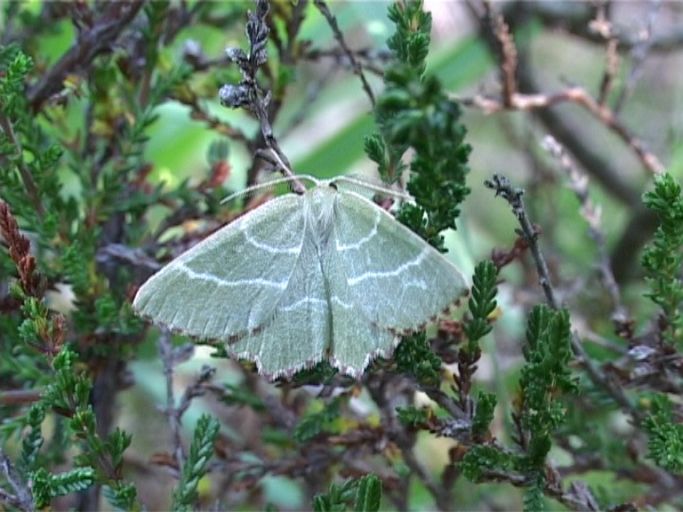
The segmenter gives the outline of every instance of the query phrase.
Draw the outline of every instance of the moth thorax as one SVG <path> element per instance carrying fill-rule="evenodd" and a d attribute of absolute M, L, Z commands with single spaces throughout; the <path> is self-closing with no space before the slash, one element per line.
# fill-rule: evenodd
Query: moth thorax
<path fill-rule="evenodd" d="M 332 227 L 334 212 L 334 206 L 336 191 L 330 187 L 320 186 L 313 189 L 308 192 L 309 204 L 308 212 L 309 216 L 309 225 L 314 239 L 319 247 L 324 246 L 327 242 L 332 231 Z"/>

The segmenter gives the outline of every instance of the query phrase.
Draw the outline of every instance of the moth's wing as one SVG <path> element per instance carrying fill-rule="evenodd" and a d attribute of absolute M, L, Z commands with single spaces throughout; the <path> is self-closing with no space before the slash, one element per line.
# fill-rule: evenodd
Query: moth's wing
<path fill-rule="evenodd" d="M 458 269 L 421 238 L 397 221 L 386 211 L 363 197 L 352 192 L 338 191 L 334 214 L 335 248 L 343 262 L 349 288 L 356 304 L 366 314 L 370 321 L 381 327 L 396 331 L 409 331 L 418 329 L 456 301 L 467 289 L 466 281 Z"/>
<path fill-rule="evenodd" d="M 271 379 L 281 376 L 289 377 L 297 371 L 312 366 L 326 357 L 330 338 L 330 318 L 325 283 L 316 249 L 309 232 L 305 237 L 300 257 L 292 274 L 287 288 L 275 308 L 272 320 L 261 329 L 230 344 L 227 350 L 234 357 L 256 362 L 259 372 Z"/>
<path fill-rule="evenodd" d="M 279 197 L 248 213 L 204 240 L 174 260 L 153 276 L 139 290 L 132 304 L 138 313 L 156 322 L 190 335 L 208 339 L 234 339 L 245 335 L 261 327 L 272 319 L 275 308 L 287 289 L 301 253 L 306 228 L 302 197 L 294 194 Z"/>
<path fill-rule="evenodd" d="M 372 322 L 367 314 L 360 308 L 348 284 L 345 269 L 346 264 L 337 251 L 332 250 L 326 255 L 324 267 L 329 289 L 329 302 L 331 314 L 331 337 L 330 364 L 335 367 L 341 372 L 356 378 L 360 377 L 370 362 L 378 356 L 389 357 L 400 339 L 396 334 Z"/>

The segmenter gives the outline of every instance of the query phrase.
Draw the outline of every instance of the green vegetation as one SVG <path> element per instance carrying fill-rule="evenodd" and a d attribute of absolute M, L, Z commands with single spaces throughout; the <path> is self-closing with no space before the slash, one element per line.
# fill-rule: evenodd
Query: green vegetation
<path fill-rule="evenodd" d="M 97 3 L 10 2 L 2 6 L 0 54 L 0 506 L 3 510 L 68 509 L 307 509 L 333 511 L 512 509 L 625 510 L 683 507 L 683 355 L 683 193 L 676 173 L 666 173 L 619 112 L 634 90 L 616 94 L 608 68 L 597 99 L 579 88 L 550 97 L 532 89 L 528 44 L 543 55 L 554 14 L 514 11 L 478 13 L 479 33 L 457 43 L 446 36 L 435 60 L 433 36 L 443 28 L 418 0 L 386 4 L 386 17 L 373 19 L 356 3 L 293 2 L 123 2 Z M 470 293 L 426 328 L 402 337 L 392 357 L 376 359 L 358 381 L 340 374 L 326 362 L 270 384 L 249 364 L 228 359 L 225 345 L 186 339 L 136 318 L 130 305 L 138 287 L 163 265 L 261 201 L 259 197 L 223 205 L 222 198 L 291 162 L 321 166 L 293 170 L 325 177 L 358 163 L 376 172 L 387 186 L 402 187 L 414 198 L 391 209 L 397 219 L 448 257 L 472 269 Z M 642 204 L 634 204 L 641 188 L 611 170 L 611 146 L 584 152 L 594 134 L 586 127 L 562 131 L 563 115 L 546 109 L 542 99 L 588 110 L 649 173 Z M 463 98 L 461 91 L 498 64 L 502 95 Z M 494 129 L 464 109 L 540 111 L 535 121 L 500 114 Z M 536 120 L 572 151 L 539 154 Z M 608 52 L 627 51 L 634 42 L 617 29 L 608 33 Z M 601 37 L 581 33 L 598 15 L 591 11 L 570 28 L 593 44 Z M 528 163 L 524 200 L 513 168 Z M 511 175 L 511 180 L 499 177 L 483 186 L 495 169 Z M 595 199 L 605 202 L 604 226 Z M 238 47 L 222 53 L 226 40 Z M 263 157 L 267 147 L 280 158 Z"/>

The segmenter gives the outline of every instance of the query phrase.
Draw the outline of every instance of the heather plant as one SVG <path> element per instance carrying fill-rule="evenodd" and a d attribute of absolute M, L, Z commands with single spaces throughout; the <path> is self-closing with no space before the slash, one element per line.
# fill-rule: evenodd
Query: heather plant
<path fill-rule="evenodd" d="M 467 2 L 474 33 L 438 64 L 432 30 L 438 20 L 420 0 L 365 4 L 368 11 L 380 8 L 388 33 L 377 38 L 352 39 L 348 4 L 323 2 L 137 2 L 7 3 L 3 6 L 0 61 L 0 507 L 10 510 L 60 509 L 289 510 L 341 511 L 506 509 L 633 510 L 644 507 L 683 507 L 682 299 L 683 197 L 675 157 L 669 172 L 620 114 L 634 93 L 648 51 L 680 51 L 680 38 L 634 38 L 603 4 L 578 8 L 568 27 L 541 3 L 504 6 Z M 378 193 L 374 200 L 469 274 L 469 295 L 425 330 L 404 336 L 391 358 L 377 358 L 358 380 L 340 374 L 325 362 L 270 384 L 250 363 L 232 360 L 220 340 L 191 340 L 135 316 L 130 303 L 141 284 L 170 260 L 279 190 L 222 201 L 227 195 L 265 180 L 300 172 L 328 178 L 349 171 L 356 164 L 385 186 L 404 190 L 414 199 L 397 204 Z M 607 61 L 595 94 L 577 84 L 547 93 L 536 79 L 530 48 L 542 30 L 560 28 L 604 49 Z M 570 114 L 552 107 L 560 103 L 583 111 L 612 134 L 645 174 L 641 190 L 616 171 L 606 149 L 592 148 L 590 127 L 572 131 Z M 516 172 L 514 158 L 494 170 L 474 161 L 477 153 L 515 151 L 529 160 L 530 177 Z M 481 110 L 500 120 L 494 150 L 473 127 Z M 335 108 L 338 99 L 340 79 L 363 111 L 350 122 Z M 463 86 L 480 81 L 484 69 L 496 73 L 496 93 L 463 94 Z M 603 223 L 595 191 L 599 184 L 607 212 L 630 217 L 619 240 L 616 225 Z M 341 127 L 330 143 L 311 135 L 330 123 Z M 629 73 L 619 71 L 623 52 L 632 52 Z M 525 113 L 522 137 L 509 112 Z M 494 220 L 489 231 L 469 219 Z M 296 153 L 302 139 L 309 153 Z"/>

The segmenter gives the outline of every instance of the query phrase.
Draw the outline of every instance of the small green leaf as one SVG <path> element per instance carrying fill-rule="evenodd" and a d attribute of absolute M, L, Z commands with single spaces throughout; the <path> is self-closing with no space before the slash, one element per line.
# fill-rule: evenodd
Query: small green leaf
<path fill-rule="evenodd" d="M 173 494 L 172 511 L 186 511 L 193 510 L 196 506 L 198 481 L 206 474 L 206 467 L 214 451 L 214 442 L 220 427 L 218 420 L 204 413 L 199 419 L 194 434 L 188 457 L 183 466 L 180 480 Z"/>
<path fill-rule="evenodd" d="M 473 445 L 460 461 L 459 466 L 462 471 L 464 476 L 469 480 L 476 483 L 481 479 L 486 470 L 506 471 L 512 467 L 513 463 L 511 456 L 505 453 L 496 447 L 491 445 Z"/>
<path fill-rule="evenodd" d="M 402 407 L 395 408 L 400 422 L 407 427 L 415 429 L 426 423 L 429 417 L 429 410 L 425 408 L 418 409 L 412 406 Z"/>
<path fill-rule="evenodd" d="M 486 434 L 493 419 L 495 408 L 497 401 L 496 395 L 492 393 L 479 392 L 477 396 L 475 414 L 472 423 L 472 433 L 475 438 L 480 438 Z"/>
<path fill-rule="evenodd" d="M 478 340 L 490 332 L 492 328 L 490 324 L 489 315 L 497 308 L 497 303 L 495 299 L 497 292 L 497 287 L 496 285 L 498 276 L 497 269 L 491 260 L 486 260 L 479 263 L 475 269 L 470 297 L 468 304 L 471 317 L 465 324 L 464 328 L 468 341 L 467 349 L 470 353 L 474 353 L 478 348 Z"/>
<path fill-rule="evenodd" d="M 415 377 L 417 381 L 427 386 L 438 386 L 441 375 L 441 360 L 431 349 L 424 333 L 422 332 L 404 338 L 395 351 L 394 357 L 398 370 L 402 373 Z"/>
<path fill-rule="evenodd" d="M 375 475 L 366 475 L 359 480 L 354 507 L 354 512 L 375 512 L 379 511 L 381 501 L 382 487 L 381 480 Z"/>
<path fill-rule="evenodd" d="M 85 467 L 81 467 L 59 474 L 55 475 L 48 473 L 44 467 L 39 469 L 31 476 L 33 495 L 38 508 L 47 507 L 53 498 L 84 490 L 93 485 L 95 481 L 95 472 L 93 468 Z"/>
<path fill-rule="evenodd" d="M 340 411 L 340 403 L 341 397 L 337 397 L 328 404 L 319 412 L 311 413 L 302 418 L 294 431 L 293 437 L 297 442 L 302 443 L 310 440 L 331 428 L 333 422 L 339 417 Z"/>

